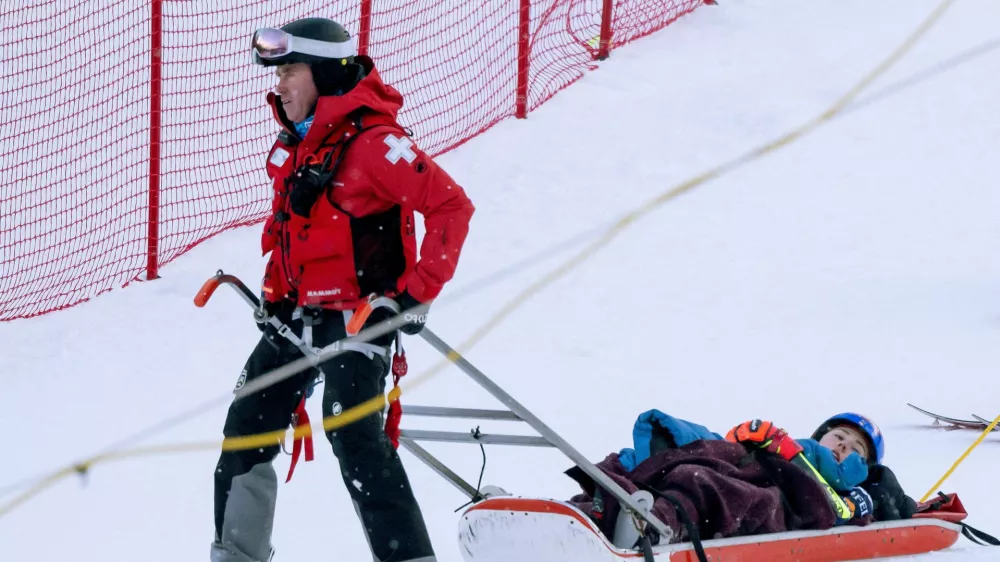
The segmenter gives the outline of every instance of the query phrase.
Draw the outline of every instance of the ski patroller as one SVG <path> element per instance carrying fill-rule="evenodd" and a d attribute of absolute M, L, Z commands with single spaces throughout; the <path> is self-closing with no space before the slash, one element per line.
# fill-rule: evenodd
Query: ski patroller
<path fill-rule="evenodd" d="M 973 414 L 971 420 L 950 417 L 937 414 L 921 408 L 911 403 L 907 403 L 907 405 L 918 412 L 935 420 L 936 423 L 943 423 L 952 426 L 956 429 L 971 429 L 980 431 L 984 431 L 992 422 L 992 421 L 980 416 Z M 1000 427 L 994 427 L 993 432 L 1000 432 Z"/>
<path fill-rule="evenodd" d="M 425 326 L 420 336 L 508 409 L 493 410 L 416 406 L 407 406 L 408 415 L 525 422 L 535 430 L 538 436 L 432 431 L 400 430 L 399 443 L 470 499 L 473 505 L 464 511 L 459 522 L 460 551 L 467 562 L 497 562 L 520 558 L 594 562 L 637 561 L 658 562 L 781 560 L 805 560 L 820 562 L 918 554 L 949 548 L 963 532 L 963 525 L 932 517 L 870 524 L 864 527 L 839 527 L 823 531 L 798 531 L 652 546 L 646 535 L 651 528 L 667 543 L 674 533 L 650 511 L 652 497 L 646 491 L 629 494 L 567 442 Z M 420 441 L 439 441 L 557 448 L 624 506 L 613 536 L 607 538 L 583 512 L 568 502 L 538 497 L 516 497 L 495 486 L 474 487 L 415 442 Z M 349 350 L 370 339 L 397 329 L 404 321 L 396 316 L 357 333 L 372 310 L 380 306 L 394 307 L 394 300 L 373 296 L 356 313 L 348 329 L 356 334 L 322 349 L 308 349 L 303 359 L 292 362 L 238 390 L 237 395 L 246 395 Z M 205 283 L 194 303 L 203 307 L 220 284 L 230 285 L 261 315 L 262 308 L 256 296 L 237 278 L 220 271 Z M 289 329 L 274 318 L 258 317 L 258 321 L 273 323 L 280 333 Z"/>

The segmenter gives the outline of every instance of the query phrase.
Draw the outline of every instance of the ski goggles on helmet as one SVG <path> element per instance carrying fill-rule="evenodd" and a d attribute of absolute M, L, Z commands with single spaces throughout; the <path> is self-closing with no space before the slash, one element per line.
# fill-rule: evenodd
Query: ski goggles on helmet
<path fill-rule="evenodd" d="M 251 47 L 253 60 L 256 64 L 267 65 L 279 64 L 284 59 L 288 60 L 293 59 L 295 54 L 312 56 L 321 59 L 345 59 L 357 55 L 353 40 L 341 42 L 329 42 L 305 38 L 292 35 L 280 29 L 268 28 L 263 28 L 255 31 L 252 38 Z"/>

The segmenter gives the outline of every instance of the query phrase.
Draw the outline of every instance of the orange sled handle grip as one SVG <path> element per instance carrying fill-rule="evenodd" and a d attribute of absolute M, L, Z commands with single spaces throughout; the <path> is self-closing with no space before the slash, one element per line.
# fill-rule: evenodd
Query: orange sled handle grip
<path fill-rule="evenodd" d="M 194 298 L 194 302 L 195 306 L 201 308 L 205 306 L 220 284 L 221 276 L 216 276 L 207 280 L 202 286 Z"/>
<path fill-rule="evenodd" d="M 219 270 L 216 275 L 206 281 L 195 296 L 194 301 L 195 306 L 200 308 L 205 306 L 219 286 L 223 284 L 230 285 L 252 307 L 256 309 L 260 307 L 260 301 L 239 278 Z"/>
<path fill-rule="evenodd" d="M 360 332 L 372 313 L 377 308 L 384 307 L 388 308 L 397 314 L 400 312 L 400 307 L 394 300 L 388 297 L 372 294 L 361 306 L 356 309 L 346 327 L 346 331 L 349 336 L 355 336 Z"/>
<path fill-rule="evenodd" d="M 346 327 L 346 331 L 349 336 L 354 336 L 359 333 L 370 316 L 373 310 L 370 302 L 366 302 L 356 309 Z"/>

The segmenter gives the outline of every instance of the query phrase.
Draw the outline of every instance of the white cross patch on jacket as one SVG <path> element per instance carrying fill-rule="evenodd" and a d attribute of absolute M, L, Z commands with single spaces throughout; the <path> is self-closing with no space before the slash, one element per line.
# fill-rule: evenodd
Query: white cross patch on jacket
<path fill-rule="evenodd" d="M 390 149 L 385 158 L 395 165 L 401 158 L 406 160 L 407 163 L 412 163 L 416 158 L 416 154 L 409 148 L 414 144 L 408 137 L 396 137 L 390 134 L 385 137 L 384 142 Z"/>

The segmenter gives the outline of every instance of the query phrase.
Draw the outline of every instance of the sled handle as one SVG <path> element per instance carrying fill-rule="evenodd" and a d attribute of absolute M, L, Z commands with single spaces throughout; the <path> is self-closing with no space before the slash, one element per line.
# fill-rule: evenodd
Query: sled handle
<path fill-rule="evenodd" d="M 401 311 L 399 305 L 392 298 L 372 294 L 353 314 L 346 327 L 347 336 L 356 336 L 361 330 L 373 311 L 377 308 L 386 307 L 397 314 Z"/>
<path fill-rule="evenodd" d="M 218 270 L 216 275 L 206 281 L 199 290 L 194 299 L 194 305 L 200 308 L 204 307 L 213 295 L 219 285 L 224 284 L 231 286 L 235 290 L 253 307 L 257 310 L 260 306 L 260 301 L 239 278 L 229 274 L 225 274 L 222 270 Z"/>
<path fill-rule="evenodd" d="M 218 275 L 206 280 L 194 298 L 194 302 L 195 306 L 201 308 L 205 306 L 220 284 L 220 278 Z"/>

